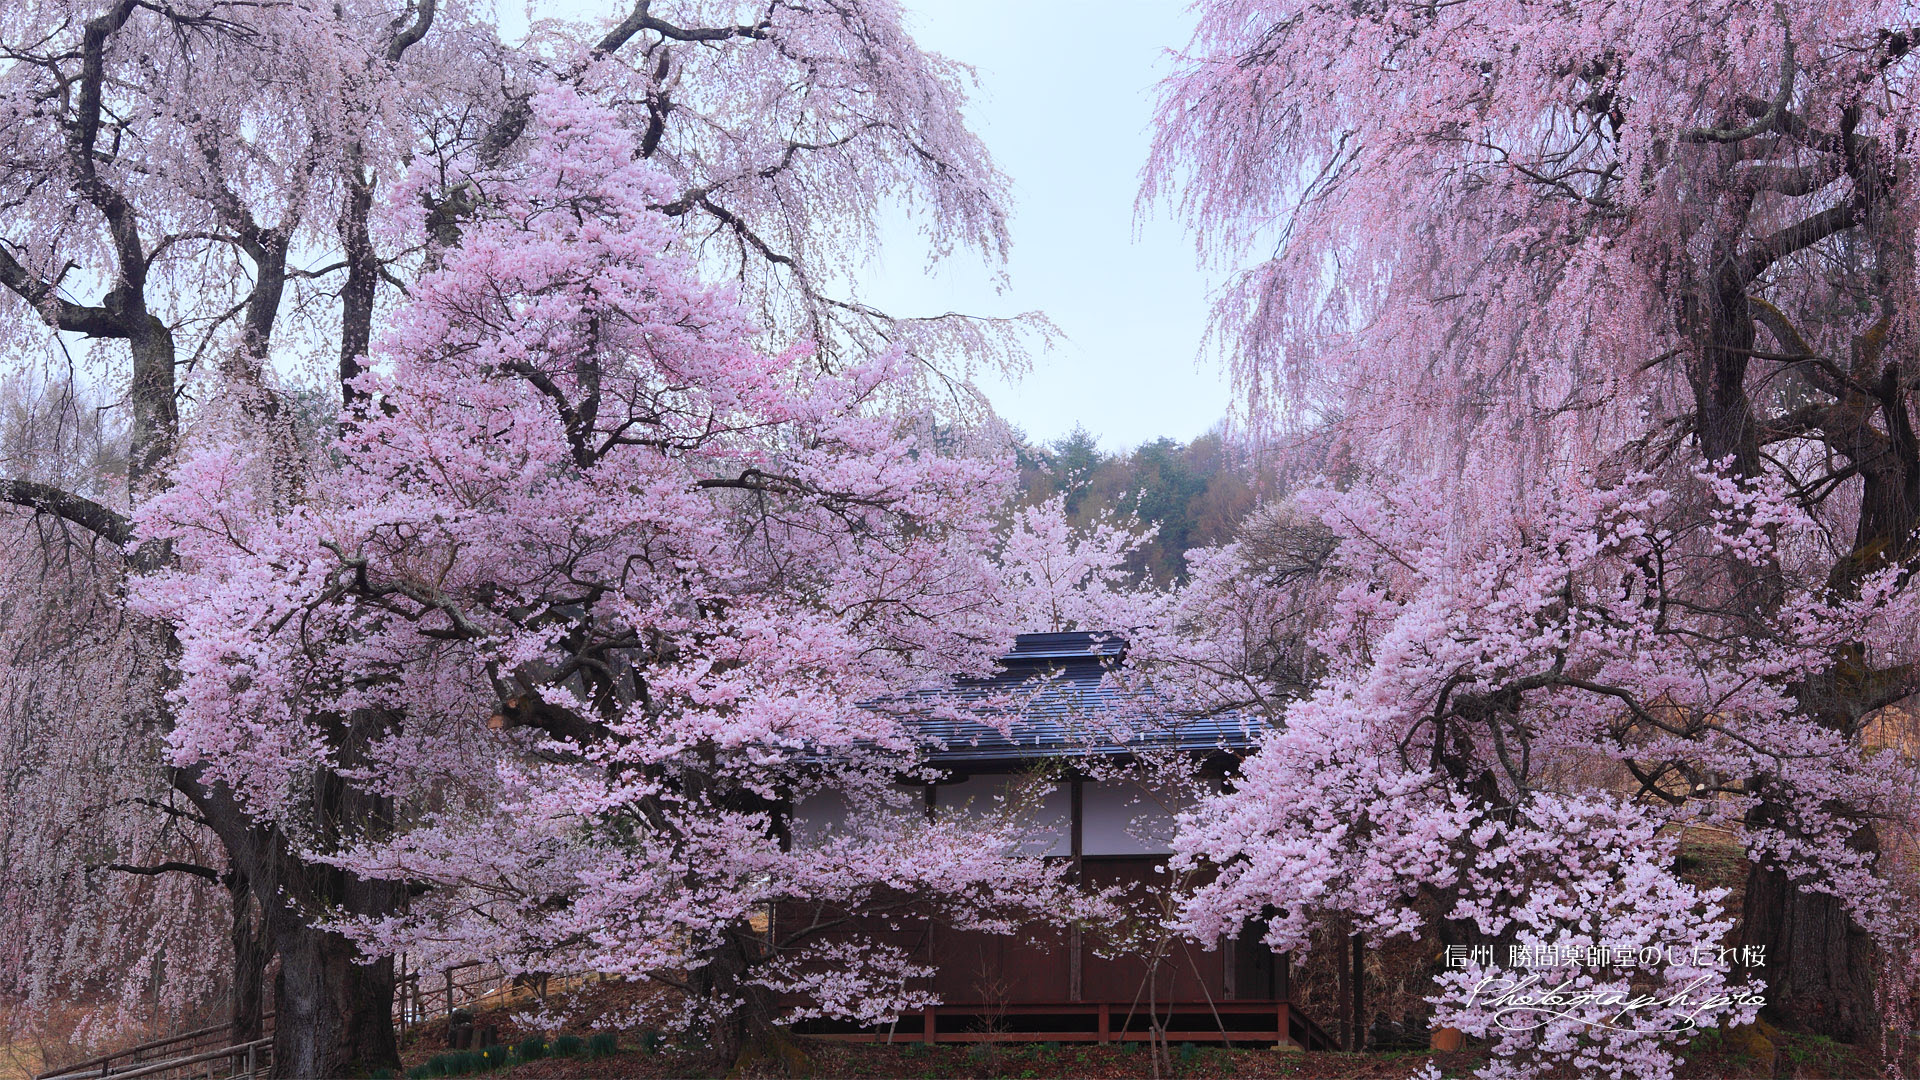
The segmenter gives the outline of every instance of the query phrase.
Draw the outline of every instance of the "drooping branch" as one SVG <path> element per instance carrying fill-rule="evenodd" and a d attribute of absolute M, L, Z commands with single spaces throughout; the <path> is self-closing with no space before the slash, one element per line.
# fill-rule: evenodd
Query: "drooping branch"
<path fill-rule="evenodd" d="M 771 6 L 767 15 L 755 23 L 726 26 L 683 28 L 650 15 L 651 0 L 640 0 L 629 16 L 605 35 L 594 49 L 594 55 L 601 56 L 614 52 L 642 31 L 650 31 L 672 40 L 687 42 L 712 42 L 738 38 L 764 38 L 771 26 Z"/>
<path fill-rule="evenodd" d="M 167 873 L 183 873 L 203 878 L 216 884 L 222 884 L 221 875 L 210 868 L 196 864 L 174 861 L 166 861 L 158 864 L 147 866 L 114 863 L 91 866 L 88 869 L 113 871 L 142 876 L 156 876 Z"/>
<path fill-rule="evenodd" d="M 133 541 L 132 525 L 127 516 L 98 503 L 48 484 L 29 480 L 0 478 L 0 501 L 50 514 L 87 529 L 114 544 L 124 546 Z"/>
<path fill-rule="evenodd" d="M 1768 102 L 1758 118 L 1751 123 L 1738 128 L 1723 128 L 1693 129 L 1684 133 L 1685 140 L 1691 142 L 1736 143 L 1746 140 L 1776 129 L 1787 112 L 1792 98 L 1797 68 L 1794 43 L 1785 3 L 1775 3 L 1776 13 L 1782 27 L 1783 37 L 1780 65 L 1780 85 L 1773 99 Z"/>
<path fill-rule="evenodd" d="M 437 0 L 419 0 L 414 21 L 396 30 L 388 45 L 385 56 L 389 63 L 397 63 L 411 46 L 423 39 L 431 27 L 437 11 Z M 396 27 L 401 27 L 400 21 L 396 20 Z"/>
<path fill-rule="evenodd" d="M 1744 288 L 1779 260 L 1859 224 L 1862 216 L 1858 207 L 1851 201 L 1822 211 L 1762 238 L 1738 256 L 1736 270 L 1739 285 Z"/>
<path fill-rule="evenodd" d="M 126 338 L 129 332 L 124 322 L 117 313 L 105 307 L 80 305 L 59 297 L 56 285 L 33 274 L 21 264 L 0 244 L 0 283 L 38 310 L 49 324 L 60 330 L 81 333 L 94 338 Z"/>

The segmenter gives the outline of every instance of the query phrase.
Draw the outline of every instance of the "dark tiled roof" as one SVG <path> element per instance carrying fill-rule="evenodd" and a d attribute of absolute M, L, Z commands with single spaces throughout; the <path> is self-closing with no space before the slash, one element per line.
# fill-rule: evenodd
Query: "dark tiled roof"
<path fill-rule="evenodd" d="M 1085 633 L 1022 634 L 1001 662 L 1001 671 L 991 678 L 958 680 L 951 687 L 924 691 L 903 706 L 921 702 L 933 713 L 974 707 L 988 714 L 1012 714 L 1007 730 L 979 721 L 934 715 L 918 715 L 909 721 L 929 745 L 928 761 L 937 765 L 971 765 L 1097 754 L 1118 755 L 1153 748 L 1198 752 L 1250 748 L 1258 741 L 1259 727 L 1236 715 L 1180 717 L 1156 702 L 1150 691 L 1126 687 L 1105 676 L 1123 663 L 1127 643 L 1117 635 Z"/>

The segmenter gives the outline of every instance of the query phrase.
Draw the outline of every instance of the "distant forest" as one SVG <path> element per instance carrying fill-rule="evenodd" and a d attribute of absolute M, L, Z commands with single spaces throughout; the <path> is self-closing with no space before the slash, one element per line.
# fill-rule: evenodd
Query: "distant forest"
<path fill-rule="evenodd" d="M 1022 491 L 1027 502 L 1036 503 L 1063 493 L 1070 520 L 1082 526 L 1104 510 L 1115 508 L 1143 524 L 1158 523 L 1157 536 L 1141 550 L 1134 571 L 1160 585 L 1185 579 L 1187 550 L 1226 542 L 1262 495 L 1271 494 L 1275 479 L 1254 454 L 1214 430 L 1183 444 L 1164 437 L 1117 454 L 1101 450 L 1094 435 L 1078 426 L 1069 436 L 1043 445 L 1022 443 L 1018 449 Z"/>

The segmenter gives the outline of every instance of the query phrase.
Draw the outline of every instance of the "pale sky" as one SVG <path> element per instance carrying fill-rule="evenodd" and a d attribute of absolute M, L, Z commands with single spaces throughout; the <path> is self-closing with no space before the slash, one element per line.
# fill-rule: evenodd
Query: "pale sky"
<path fill-rule="evenodd" d="M 1082 425 L 1113 451 L 1166 435 L 1184 441 L 1217 424 L 1228 412 L 1231 392 L 1216 363 L 1197 361 L 1207 319 L 1207 281 L 1196 269 L 1193 245 L 1165 211 L 1135 227 L 1134 200 L 1150 139 L 1154 84 L 1166 67 L 1165 51 L 1185 45 L 1191 24 L 1183 0 L 904 0 L 911 30 L 922 47 L 970 65 L 979 76 L 968 117 L 1012 185 L 1012 245 L 1005 292 L 975 256 L 959 253 L 929 276 L 923 244 L 906 223 L 883 241 L 889 254 L 869 266 L 856 285 L 861 299 L 895 315 L 929 315 L 949 311 L 992 316 L 1042 310 L 1064 334 L 1016 384 L 988 376 L 981 380 L 998 412 L 1036 441 L 1049 442 Z M 583 15 L 620 6 L 612 0 L 531 0 L 536 9 Z M 505 0 L 499 9 L 509 36 L 526 24 L 517 2 Z"/>
<path fill-rule="evenodd" d="M 859 284 L 864 299 L 895 313 L 1044 311 L 1065 335 L 1019 383 L 985 382 L 997 410 L 1037 441 L 1051 441 L 1082 424 L 1109 449 L 1121 449 L 1164 435 L 1186 441 L 1226 416 L 1231 394 L 1214 361 L 1196 362 L 1207 319 L 1207 280 L 1196 270 L 1193 245 L 1165 211 L 1135 227 L 1134 200 L 1149 141 L 1154 82 L 1165 69 L 1164 51 L 1185 45 L 1191 22 L 1179 0 L 906 0 L 913 34 L 923 47 L 973 66 L 981 79 L 968 114 L 1014 190 L 1009 289 L 998 296 L 977 262 L 958 258 L 930 278 L 911 237 Z"/>

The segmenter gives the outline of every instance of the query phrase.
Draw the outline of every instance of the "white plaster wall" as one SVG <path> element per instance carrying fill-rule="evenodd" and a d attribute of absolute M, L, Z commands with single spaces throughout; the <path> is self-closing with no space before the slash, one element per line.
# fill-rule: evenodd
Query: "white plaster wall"
<path fill-rule="evenodd" d="M 1098 783 L 1089 780 L 1083 786 L 1083 856 L 1169 854 L 1175 829 L 1172 814 L 1184 808 L 1167 795 L 1155 796 L 1137 785 L 1129 783 Z"/>
<path fill-rule="evenodd" d="M 811 794 L 799 800 L 796 804 L 790 826 L 795 843 L 804 846 L 817 844 L 829 837 L 844 832 L 849 826 L 849 804 L 843 793 L 830 791 Z M 902 825 L 924 814 L 924 792 L 920 786 L 896 785 L 894 791 L 899 798 L 879 811 L 887 818 Z"/>
<path fill-rule="evenodd" d="M 1016 848 L 1016 853 L 1037 856 L 1067 856 L 1071 854 L 1071 800 L 1068 786 L 1065 782 L 1035 781 L 1025 776 L 981 774 L 969 777 L 961 782 L 936 787 L 936 813 L 984 817 L 1014 812 L 1019 801 L 1013 794 L 1020 787 L 1037 782 L 1043 784 L 1038 804 L 1031 806 L 1022 823 L 1027 842 Z"/>

